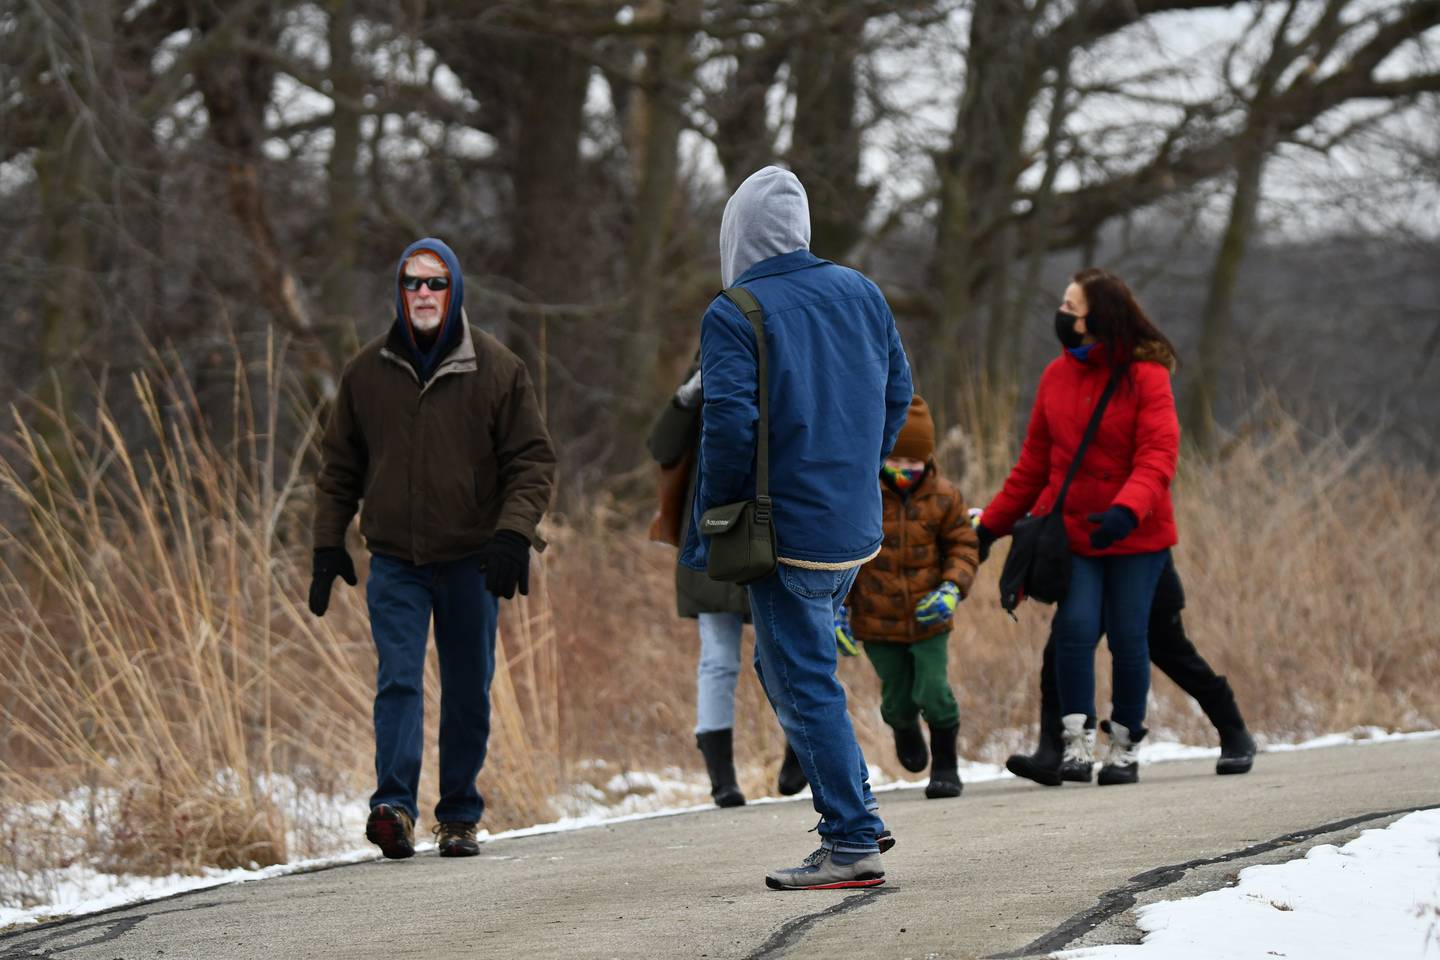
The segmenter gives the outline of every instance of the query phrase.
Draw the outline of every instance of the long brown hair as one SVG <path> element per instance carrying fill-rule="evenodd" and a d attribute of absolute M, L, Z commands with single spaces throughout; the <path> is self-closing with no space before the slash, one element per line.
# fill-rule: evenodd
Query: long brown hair
<path fill-rule="evenodd" d="M 1071 279 L 1083 289 L 1088 305 L 1086 320 L 1087 331 L 1103 346 L 1112 370 L 1124 369 L 1134 359 L 1136 347 L 1148 342 L 1156 342 L 1163 345 L 1178 364 L 1178 354 L 1173 345 L 1148 317 L 1125 282 L 1108 271 L 1096 267 L 1079 270 Z"/>

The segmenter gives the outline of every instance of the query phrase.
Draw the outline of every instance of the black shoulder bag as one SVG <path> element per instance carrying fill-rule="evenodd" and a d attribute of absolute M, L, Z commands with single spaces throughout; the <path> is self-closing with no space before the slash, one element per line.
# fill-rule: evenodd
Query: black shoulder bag
<path fill-rule="evenodd" d="M 707 572 L 712 579 L 744 585 L 765 577 L 777 567 L 777 556 L 771 501 L 768 492 L 768 378 L 762 307 L 749 291 L 737 285 L 721 292 L 745 314 L 755 334 L 757 347 L 758 411 L 756 466 L 756 493 L 753 499 L 710 508 L 700 518 L 700 533 L 709 537 L 709 556 Z"/>
<path fill-rule="evenodd" d="M 1091 417 L 1051 510 L 1041 517 L 1027 516 L 1016 522 L 1012 534 L 1012 543 L 1000 575 L 999 586 L 1002 607 L 1012 613 L 1026 597 L 1047 604 L 1061 602 L 1067 593 L 1071 572 L 1071 554 L 1063 516 L 1063 508 L 1067 493 L 1087 449 L 1097 432 L 1105 409 L 1118 383 L 1118 372 L 1111 376 Z"/>

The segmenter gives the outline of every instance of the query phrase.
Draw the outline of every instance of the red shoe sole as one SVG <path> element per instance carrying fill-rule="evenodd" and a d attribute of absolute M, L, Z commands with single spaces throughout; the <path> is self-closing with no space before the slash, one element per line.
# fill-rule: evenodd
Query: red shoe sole
<path fill-rule="evenodd" d="M 885 883 L 885 878 L 882 876 L 877 878 L 859 879 L 829 884 L 798 887 L 788 887 L 768 877 L 766 879 L 767 888 L 778 890 L 822 890 L 875 887 Z"/>
<path fill-rule="evenodd" d="M 384 857 L 390 859 L 405 859 L 414 856 L 414 846 L 407 840 L 401 823 L 397 815 L 382 805 L 367 823 L 366 834 L 367 839 L 379 847 Z"/>

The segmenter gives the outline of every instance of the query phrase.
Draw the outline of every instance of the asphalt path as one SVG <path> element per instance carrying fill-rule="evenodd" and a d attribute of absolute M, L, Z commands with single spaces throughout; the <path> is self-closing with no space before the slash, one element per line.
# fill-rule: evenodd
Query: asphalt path
<path fill-rule="evenodd" d="M 970 785 L 959 800 L 926 800 L 918 789 L 881 793 L 882 815 L 899 842 L 885 858 L 887 884 L 869 891 L 774 892 L 762 883 L 767 868 L 797 863 L 816 845 L 809 801 L 751 805 L 487 843 L 478 859 L 441 859 L 432 853 L 397 862 L 379 861 L 218 888 L 0 936 L 0 960 L 90 960 L 290 958 L 454 958 L 493 957 L 920 958 L 1044 956 L 1065 946 L 1136 940 L 1131 907 L 1227 884 L 1246 865 L 1294 858 L 1316 843 L 1341 843 L 1412 810 L 1440 806 L 1440 738 L 1266 754 L 1246 776 L 1217 777 L 1211 760 L 1145 765 L 1139 786 L 1044 788 L 1011 779 Z"/>

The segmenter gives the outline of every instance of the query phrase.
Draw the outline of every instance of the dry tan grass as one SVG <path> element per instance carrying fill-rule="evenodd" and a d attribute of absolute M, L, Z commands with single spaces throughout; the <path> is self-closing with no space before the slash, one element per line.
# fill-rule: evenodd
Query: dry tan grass
<path fill-rule="evenodd" d="M 89 425 L 41 432 L 16 419 L 14 453 L 0 457 L 0 484 L 25 506 L 25 527 L 0 530 L 0 655 L 8 666 L 0 678 L 0 786 L 9 820 L 0 816 L 0 903 L 39 899 L 35 869 L 84 858 L 113 870 L 165 873 L 216 865 L 276 862 L 321 851 L 338 840 L 323 799 L 363 797 L 370 789 L 374 660 L 361 592 L 338 584 L 330 613 L 318 621 L 303 607 L 308 573 L 308 491 L 296 451 L 277 450 L 273 415 L 283 397 L 272 356 L 261 401 L 237 391 L 233 448 L 219 449 L 197 416 L 187 385 L 157 358 L 155 377 L 134 380 L 134 396 L 151 429 L 143 442 L 128 441 L 106 409 Z M 1365 724 L 1412 729 L 1440 724 L 1440 478 L 1371 459 L 1365 447 L 1301 436 L 1291 421 L 1276 416 L 1262 439 L 1245 438 L 1215 462 L 1187 459 L 1176 489 L 1182 540 L 1176 557 L 1191 600 L 1186 620 L 1201 650 L 1235 685 L 1243 709 L 1261 734 L 1286 739 Z M 597 505 L 584 519 L 553 522 L 532 597 L 503 607 L 490 760 L 482 777 L 491 829 L 547 820 L 553 798 L 595 758 L 622 769 L 702 768 L 692 740 L 697 628 L 673 615 L 673 550 L 648 543 L 635 520 Z M 1036 670 L 1051 611 L 1028 605 L 1015 624 L 999 611 L 994 580 L 1003 544 L 957 616 L 950 670 L 963 710 L 962 753 L 995 762 L 1031 737 L 1037 706 Z M 769 792 L 784 747 L 781 735 L 751 670 L 746 669 L 737 704 L 737 756 L 747 791 Z M 860 658 L 841 662 L 858 732 L 871 760 L 898 776 L 870 665 Z M 963 482 L 971 501 L 983 503 L 1008 467 L 1013 429 L 979 429 Z M 1212 736 L 1195 708 L 1159 679 L 1152 721 L 1159 731 L 1203 744 Z M 438 688 L 432 654 L 422 811 L 433 803 Z M 79 787 L 92 791 L 84 823 L 42 813 Z M 308 808 L 284 800 L 277 775 L 311 791 Z"/>

